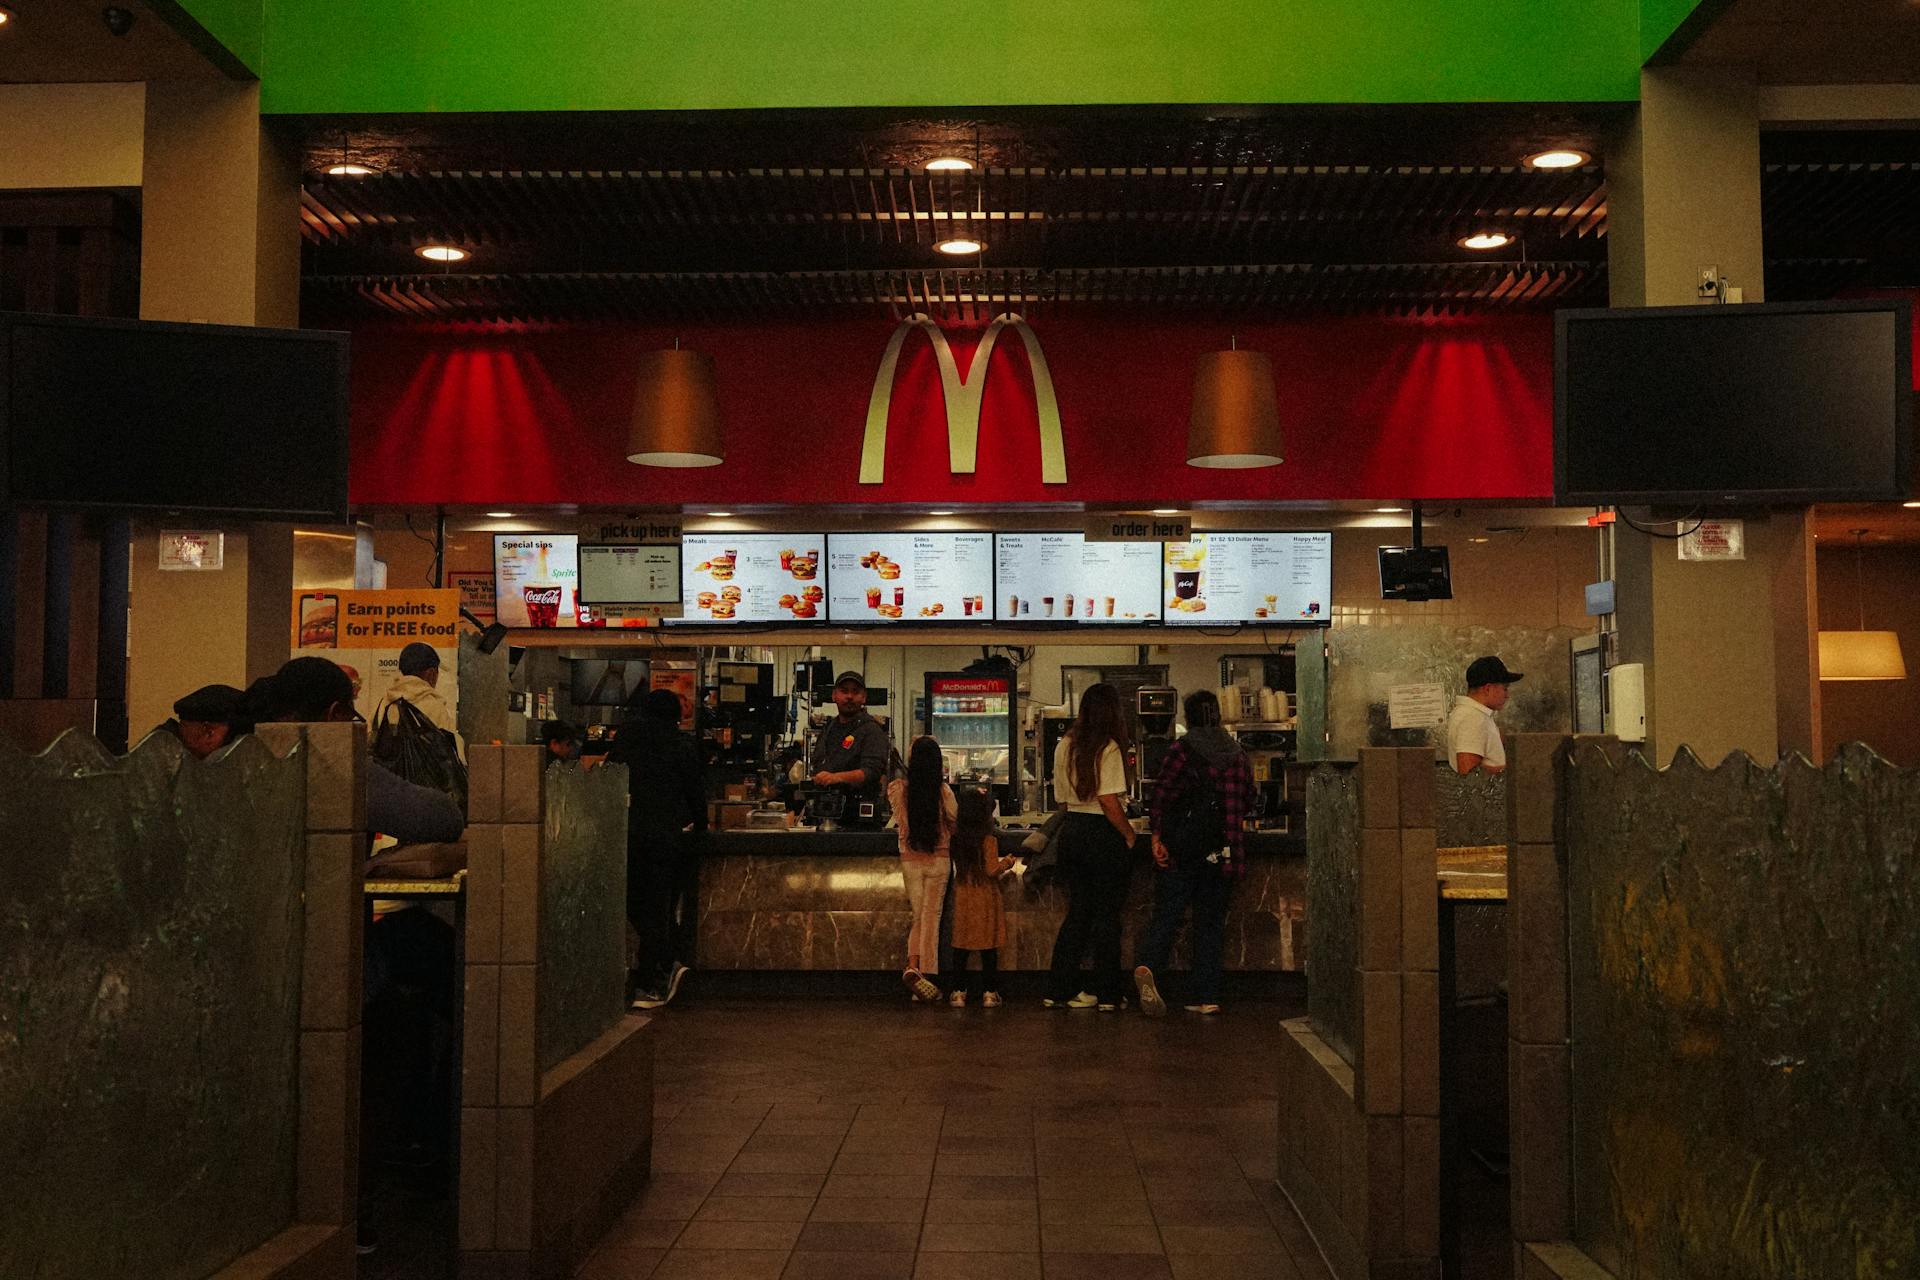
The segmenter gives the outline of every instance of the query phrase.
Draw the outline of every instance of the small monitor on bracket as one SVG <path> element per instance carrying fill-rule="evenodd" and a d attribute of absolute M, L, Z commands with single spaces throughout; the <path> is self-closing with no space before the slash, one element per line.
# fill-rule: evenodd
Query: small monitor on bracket
<path fill-rule="evenodd" d="M 1426 601 L 1452 598 L 1448 550 L 1445 546 L 1383 547 L 1377 548 L 1382 598 L 1391 600 Z"/>

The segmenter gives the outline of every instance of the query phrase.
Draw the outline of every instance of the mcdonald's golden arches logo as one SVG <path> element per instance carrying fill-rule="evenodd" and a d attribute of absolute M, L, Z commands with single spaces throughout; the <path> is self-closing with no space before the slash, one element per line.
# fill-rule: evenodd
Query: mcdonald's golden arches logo
<path fill-rule="evenodd" d="M 968 378 L 962 378 L 950 345 L 938 322 L 921 312 L 910 316 L 897 327 L 885 348 L 872 389 L 864 432 L 859 483 L 876 484 L 884 482 L 887 422 L 900 352 L 907 338 L 917 329 L 925 331 L 932 343 L 940 373 L 948 435 L 950 470 L 955 475 L 976 473 L 980 414 L 987 375 L 1000 331 L 1010 327 L 1021 339 L 1027 355 L 1034 386 L 1043 484 L 1067 483 L 1065 451 L 1057 399 L 1046 360 L 1037 337 L 1022 316 L 1009 312 L 996 317 L 987 327 L 976 350 Z"/>

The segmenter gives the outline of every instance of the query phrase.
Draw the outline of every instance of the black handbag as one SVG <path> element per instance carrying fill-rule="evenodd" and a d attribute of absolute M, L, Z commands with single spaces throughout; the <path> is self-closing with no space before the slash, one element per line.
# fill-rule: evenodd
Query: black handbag
<path fill-rule="evenodd" d="M 468 799 L 468 773 L 458 754 L 457 740 L 452 733 L 435 725 L 419 708 L 403 698 L 383 707 L 374 729 L 369 755 L 402 779 L 449 795 L 465 813 Z"/>
<path fill-rule="evenodd" d="M 1198 864 L 1226 845 L 1226 817 L 1223 793 L 1215 770 L 1196 756 L 1193 762 L 1194 769 L 1180 795 L 1169 807 L 1169 813 L 1163 824 L 1163 841 L 1175 862 L 1182 865 Z"/>

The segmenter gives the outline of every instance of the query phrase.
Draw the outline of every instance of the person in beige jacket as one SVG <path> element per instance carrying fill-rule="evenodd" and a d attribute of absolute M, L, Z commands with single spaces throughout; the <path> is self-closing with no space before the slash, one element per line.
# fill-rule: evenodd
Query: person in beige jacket
<path fill-rule="evenodd" d="M 371 725 L 376 728 L 392 705 L 401 701 L 409 702 L 437 727 L 453 733 L 461 759 L 465 759 L 465 743 L 460 737 L 453 708 L 437 689 L 440 672 L 439 656 L 432 647 L 422 642 L 412 642 L 401 651 L 398 664 L 401 675 L 383 694 L 371 718 Z"/>

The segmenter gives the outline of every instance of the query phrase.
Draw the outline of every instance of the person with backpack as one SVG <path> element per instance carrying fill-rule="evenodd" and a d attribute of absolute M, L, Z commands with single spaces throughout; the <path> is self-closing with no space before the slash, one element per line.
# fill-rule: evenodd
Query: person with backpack
<path fill-rule="evenodd" d="M 439 655 L 429 644 L 417 641 L 407 644 L 401 651 L 397 663 L 400 676 L 385 691 L 376 706 L 371 722 L 376 731 L 398 702 L 410 703 L 436 728 L 451 734 L 459 756 L 464 761 L 464 743 L 458 733 L 457 722 L 452 708 L 438 689 L 441 672 Z"/>
<path fill-rule="evenodd" d="M 641 689 L 628 699 L 626 718 L 617 732 L 608 760 L 628 767 L 627 913 L 639 942 L 638 966 L 630 978 L 633 1008 L 655 1010 L 673 1000 L 691 967 L 697 933 L 699 862 L 708 824 L 705 769 L 694 739 L 679 728 L 683 710 L 679 695 L 669 689 Z"/>
<path fill-rule="evenodd" d="M 1253 791 L 1252 769 L 1244 751 L 1222 725 L 1218 700 L 1212 692 L 1201 689 L 1183 700 L 1188 732 L 1167 750 L 1150 803 L 1151 848 L 1157 873 L 1155 908 L 1136 951 L 1134 980 L 1143 1015 L 1164 1016 L 1167 1007 L 1154 974 L 1166 964 L 1183 916 L 1192 910 L 1192 959 L 1188 1011 L 1205 1015 L 1218 1014 L 1225 918 L 1233 884 L 1245 873 L 1245 820 Z"/>

